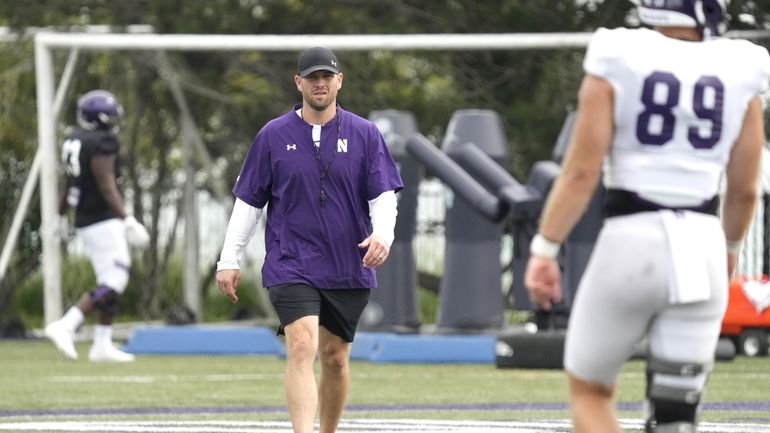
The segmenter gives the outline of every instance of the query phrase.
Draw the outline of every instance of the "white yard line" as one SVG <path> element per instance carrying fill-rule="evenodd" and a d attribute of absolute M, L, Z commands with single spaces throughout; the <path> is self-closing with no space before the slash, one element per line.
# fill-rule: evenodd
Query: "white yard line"
<path fill-rule="evenodd" d="M 171 433 L 288 433 L 292 431 L 289 423 L 284 421 L 247 422 L 218 420 L 209 421 L 175 421 L 161 422 L 139 421 L 106 421 L 26 422 L 0 423 L 0 431 L 55 432 Z M 570 422 L 566 420 L 506 421 L 460 421 L 397 419 L 360 419 L 342 421 L 338 429 L 340 433 L 531 433 L 561 433 L 570 431 Z M 699 432 L 744 433 L 770 433 L 770 424 L 740 423 L 700 423 Z M 625 429 L 642 430 L 642 423 L 638 420 L 624 419 L 620 421 Z"/>
<path fill-rule="evenodd" d="M 49 376 L 47 381 L 61 383 L 135 383 L 202 382 L 252 381 L 274 380 L 283 377 L 283 373 L 276 373 L 272 374 L 223 374 L 201 375 L 137 375 L 115 376 L 93 375 L 69 375 Z"/>

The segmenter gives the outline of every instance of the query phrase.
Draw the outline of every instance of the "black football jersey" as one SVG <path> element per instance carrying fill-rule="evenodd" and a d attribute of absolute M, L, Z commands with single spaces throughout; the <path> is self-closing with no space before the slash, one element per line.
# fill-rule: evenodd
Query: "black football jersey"
<path fill-rule="evenodd" d="M 64 164 L 67 177 L 67 186 L 70 190 L 70 197 L 75 195 L 77 199 L 75 218 L 75 227 L 84 227 L 108 219 L 118 217 L 117 213 L 111 209 L 102 194 L 98 184 L 91 171 L 90 163 L 94 157 L 117 154 L 119 150 L 119 142 L 114 133 L 106 130 L 78 130 L 68 135 L 62 146 L 62 160 Z M 117 177 L 119 172 L 117 157 L 114 168 Z M 117 178 L 113 182 L 118 182 Z"/>

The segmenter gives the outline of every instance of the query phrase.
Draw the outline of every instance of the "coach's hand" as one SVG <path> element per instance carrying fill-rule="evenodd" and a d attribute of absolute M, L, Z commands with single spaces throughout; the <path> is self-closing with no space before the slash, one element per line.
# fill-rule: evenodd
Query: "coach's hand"
<path fill-rule="evenodd" d="M 224 269 L 218 271 L 216 274 L 216 278 L 218 289 L 234 303 L 238 301 L 236 293 L 237 286 L 240 278 L 240 270 L 236 269 Z"/>
<path fill-rule="evenodd" d="M 549 258 L 531 255 L 528 262 L 524 279 L 524 283 L 528 291 L 530 300 L 534 303 L 538 305 L 544 310 L 550 310 L 554 302 L 558 302 L 561 298 L 560 283 L 560 272 L 557 261 Z"/>
<path fill-rule="evenodd" d="M 371 235 L 357 246 L 362 249 L 366 248 L 367 251 L 363 258 L 362 262 L 363 266 L 368 268 L 381 266 L 386 260 L 389 254 L 389 247 L 383 239 L 376 235 Z"/>

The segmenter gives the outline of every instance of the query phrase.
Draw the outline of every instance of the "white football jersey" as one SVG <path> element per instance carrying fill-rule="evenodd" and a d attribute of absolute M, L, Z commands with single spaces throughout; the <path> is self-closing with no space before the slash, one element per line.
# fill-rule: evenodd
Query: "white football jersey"
<path fill-rule="evenodd" d="M 604 165 L 604 185 L 608 188 L 625 189 L 647 197 L 672 199 L 667 205 L 691 205 L 711 198 L 717 194 L 720 177 L 728 160 L 731 149 L 740 132 L 749 100 L 767 89 L 770 76 L 770 57 L 766 49 L 744 40 L 716 39 L 694 42 L 671 39 L 651 29 L 602 29 L 597 30 L 589 45 L 584 62 L 585 73 L 606 79 L 614 88 L 614 115 L 615 129 L 612 144 Z"/>

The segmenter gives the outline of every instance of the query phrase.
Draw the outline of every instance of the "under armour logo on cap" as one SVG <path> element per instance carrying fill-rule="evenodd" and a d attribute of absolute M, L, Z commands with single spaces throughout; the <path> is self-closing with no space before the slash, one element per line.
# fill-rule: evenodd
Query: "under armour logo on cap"
<path fill-rule="evenodd" d="M 297 145 L 295 144 L 287 144 L 286 146 L 286 150 L 295 150 L 297 149 Z"/>
<path fill-rule="evenodd" d="M 339 74 L 339 63 L 335 54 L 329 49 L 321 47 L 315 47 L 306 50 L 300 55 L 298 63 L 298 72 L 300 76 L 304 78 L 315 71 L 322 70 L 329 71 L 335 74 Z"/>

